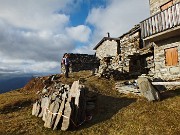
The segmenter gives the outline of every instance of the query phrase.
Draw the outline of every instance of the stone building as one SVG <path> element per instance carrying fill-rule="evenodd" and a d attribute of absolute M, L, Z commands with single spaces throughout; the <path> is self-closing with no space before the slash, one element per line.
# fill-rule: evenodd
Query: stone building
<path fill-rule="evenodd" d="M 120 57 L 120 66 L 122 67 L 122 71 L 125 72 L 129 73 L 129 75 L 139 75 L 145 72 L 145 69 L 144 69 L 146 65 L 145 64 L 145 59 L 142 59 L 144 58 L 140 56 L 139 52 L 142 47 L 143 47 L 142 45 L 140 31 L 140 27 L 139 25 L 135 25 L 131 30 L 119 37 L 120 39 L 120 46 L 121 50 Z"/>
<path fill-rule="evenodd" d="M 154 47 L 154 69 L 153 74 L 155 78 L 160 78 L 166 80 L 172 80 L 179 79 L 180 77 L 180 0 L 151 0 L 149 1 L 150 5 L 150 10 L 151 16 L 140 23 L 141 27 L 141 36 L 143 40 L 144 44 L 144 48 Z"/>
<path fill-rule="evenodd" d="M 130 30 L 128 32 L 117 38 L 104 37 L 95 47 L 94 50 L 96 50 L 96 55 L 100 60 L 99 73 L 102 74 L 105 72 L 111 72 L 111 74 L 115 74 L 117 76 L 123 76 L 123 75 L 127 77 L 137 76 L 147 72 L 146 71 L 147 61 L 146 63 L 147 53 L 144 53 L 140 55 L 140 50 L 141 50 L 143 46 L 141 38 L 140 24 L 136 25 Z"/>
<path fill-rule="evenodd" d="M 76 72 L 84 70 L 93 70 L 99 67 L 99 60 L 96 56 L 95 58 L 95 55 L 83 54 L 77 54 L 69 53 L 70 65 L 70 72 Z M 61 64 L 61 73 L 64 73 L 65 71 L 65 66 L 64 68 L 63 64 Z"/>
<path fill-rule="evenodd" d="M 105 57 L 113 57 L 120 53 L 120 43 L 119 38 L 111 38 L 109 35 L 108 37 L 104 37 L 94 48 L 93 50 L 96 50 L 96 57 L 97 57 L 101 60 Z"/>
<path fill-rule="evenodd" d="M 108 72 L 110 72 L 109 70 L 114 70 L 114 68 L 115 64 L 112 68 L 112 62 L 114 58 L 115 60 L 118 55 L 119 57 L 120 51 L 120 39 L 118 38 L 114 38 L 110 37 L 109 33 L 108 32 L 108 37 L 104 37 L 94 48 L 93 50 L 97 51 L 96 52 L 96 57 L 100 60 L 100 64 L 98 68 L 97 74 L 100 76 L 106 76 L 108 75 L 103 75 L 108 69 Z M 117 64 L 116 65 L 117 67 Z"/>

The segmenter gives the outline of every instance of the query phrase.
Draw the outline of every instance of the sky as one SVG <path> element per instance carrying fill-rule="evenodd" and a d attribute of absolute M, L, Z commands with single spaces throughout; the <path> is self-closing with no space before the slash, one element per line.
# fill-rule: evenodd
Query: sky
<path fill-rule="evenodd" d="M 47 73 L 60 73 L 60 62 L 64 53 L 70 53 L 93 54 L 95 53 L 93 49 L 96 45 L 103 37 L 107 36 L 107 32 L 109 32 L 111 37 L 118 37 L 127 32 L 136 24 L 149 17 L 149 0 L 0 0 L 0 76 L 4 75 L 34 73 L 32 74 Z"/>

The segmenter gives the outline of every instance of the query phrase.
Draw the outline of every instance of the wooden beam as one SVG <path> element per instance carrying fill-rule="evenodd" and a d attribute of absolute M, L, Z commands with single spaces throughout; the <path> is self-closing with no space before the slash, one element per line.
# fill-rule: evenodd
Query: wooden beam
<path fill-rule="evenodd" d="M 180 85 L 180 82 L 152 82 L 153 85 Z"/>

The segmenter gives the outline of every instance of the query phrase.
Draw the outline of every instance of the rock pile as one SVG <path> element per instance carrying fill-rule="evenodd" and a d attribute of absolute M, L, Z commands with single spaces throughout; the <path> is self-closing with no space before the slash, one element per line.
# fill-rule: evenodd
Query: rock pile
<path fill-rule="evenodd" d="M 42 119 L 45 123 L 44 122 L 44 127 L 55 129 L 60 129 L 64 131 L 71 127 L 71 128 L 75 128 L 79 126 L 85 122 L 85 121 L 91 117 L 91 111 L 96 108 L 95 107 L 96 96 L 88 93 L 88 90 L 84 85 L 80 84 L 80 81 L 74 81 L 73 85 L 72 86 L 64 84 L 60 83 L 62 82 L 53 81 L 54 76 L 52 78 L 48 80 L 51 81 L 50 85 L 45 86 L 45 87 L 40 94 L 39 92 L 40 97 L 33 105 L 32 114 L 38 117 L 42 117 Z"/>

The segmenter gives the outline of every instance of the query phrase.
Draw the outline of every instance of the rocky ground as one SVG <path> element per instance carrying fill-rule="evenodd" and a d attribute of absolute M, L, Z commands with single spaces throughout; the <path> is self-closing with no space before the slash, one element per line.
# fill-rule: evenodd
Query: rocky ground
<path fill-rule="evenodd" d="M 22 134 L 31 135 L 49 135 L 47 134 L 56 135 L 77 134 L 90 135 L 94 134 L 101 135 L 121 135 L 119 134 L 127 135 L 138 134 L 142 135 L 146 134 L 163 135 L 180 135 L 180 122 L 179 124 L 180 116 L 180 89 L 175 88 L 171 90 L 161 93 L 162 97 L 162 100 L 158 102 L 149 102 L 144 98 L 139 96 L 128 94 L 129 95 L 120 94 L 115 88 L 115 81 L 108 79 L 99 78 L 95 76 L 91 76 L 91 73 L 88 71 L 81 71 L 81 72 L 70 74 L 70 78 L 66 79 L 63 75 L 56 75 L 57 79 L 62 82 L 67 84 L 71 84 L 75 81 L 80 79 L 84 80 L 84 84 L 94 93 L 97 95 L 96 108 L 92 114 L 92 120 L 86 122 L 82 125 L 78 127 L 74 130 L 63 131 L 59 130 L 54 130 L 45 128 L 42 119 L 31 115 L 32 109 L 32 105 L 38 97 L 38 93 L 43 89 L 45 83 L 48 84 L 47 77 L 43 77 L 35 78 L 28 83 L 23 89 L 16 90 L 2 94 L 0 94 L 0 135 L 16 135 Z"/>

